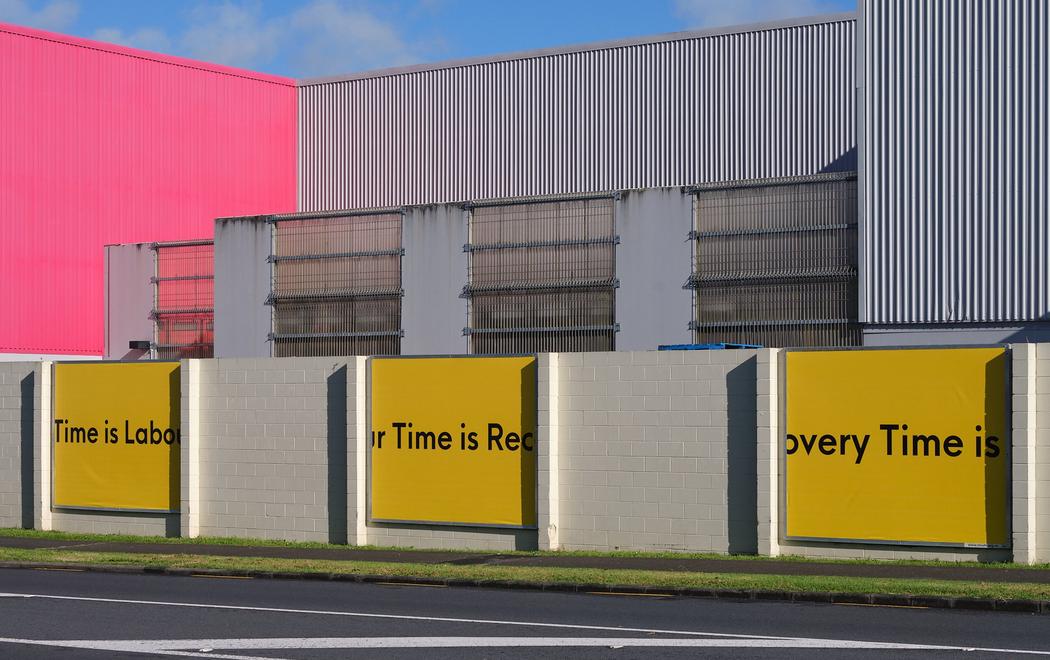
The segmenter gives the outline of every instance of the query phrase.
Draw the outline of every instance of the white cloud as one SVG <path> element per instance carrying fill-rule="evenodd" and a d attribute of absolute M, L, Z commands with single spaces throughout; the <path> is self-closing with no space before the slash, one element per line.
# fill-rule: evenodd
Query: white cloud
<path fill-rule="evenodd" d="M 359 4 L 355 6 L 333 0 L 315 0 L 294 13 L 290 19 L 296 42 L 291 59 L 303 75 L 321 75 L 338 71 L 358 70 L 401 65 L 418 62 L 421 58 L 405 40 L 392 23 L 384 21 Z"/>
<path fill-rule="evenodd" d="M 167 33 L 160 29 L 145 27 L 127 31 L 112 26 L 95 31 L 95 39 L 151 50 L 177 54 L 209 62 L 251 69 L 263 69 L 276 61 L 287 62 L 293 74 L 301 77 L 316 76 L 409 64 L 424 60 L 428 52 L 440 47 L 440 41 L 409 42 L 395 21 L 386 19 L 365 0 L 309 0 L 303 4 L 290 6 L 284 14 L 266 14 L 261 0 L 201 0 L 186 13 L 187 25 L 181 32 Z M 444 0 L 417 0 L 416 10 L 431 10 Z M 0 0 L 0 4 L 18 2 L 24 0 Z"/>
<path fill-rule="evenodd" d="M 180 42 L 187 55 L 197 59 L 239 67 L 251 68 L 270 61 L 277 53 L 288 36 L 286 19 L 263 19 L 260 5 L 256 2 L 240 3 L 224 2 L 220 4 L 199 4 L 190 12 L 190 26 L 182 36 Z"/>
<path fill-rule="evenodd" d="M 0 0 L 0 21 L 47 30 L 63 30 L 74 23 L 79 13 L 79 7 L 76 1 L 70 0 L 55 0 L 45 3 L 38 9 L 34 9 L 27 0 Z"/>
<path fill-rule="evenodd" d="M 161 52 L 171 52 L 172 41 L 163 30 L 156 28 L 144 27 L 128 33 L 116 28 L 100 28 L 93 33 L 92 38 L 101 41 L 118 44 L 140 49 Z"/>
<path fill-rule="evenodd" d="M 843 3 L 830 0 L 675 0 L 675 11 L 692 27 L 710 27 L 752 23 L 762 21 L 809 16 L 840 11 Z"/>

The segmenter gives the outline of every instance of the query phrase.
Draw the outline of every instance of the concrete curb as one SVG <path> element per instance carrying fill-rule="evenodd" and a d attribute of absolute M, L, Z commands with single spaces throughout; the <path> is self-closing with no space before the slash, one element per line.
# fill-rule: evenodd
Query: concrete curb
<path fill-rule="evenodd" d="M 511 589 L 573 593 L 593 593 L 715 599 L 739 601 L 769 601 L 898 607 L 1050 614 L 1050 600 L 1028 600 L 1020 599 L 1000 600 L 984 598 L 820 592 L 797 592 L 770 590 L 745 590 L 653 587 L 632 585 L 543 583 L 520 581 L 445 579 L 393 576 L 282 572 L 239 570 L 177 568 L 133 565 L 79 564 L 52 562 L 21 562 L 1 561 L 0 568 L 77 571 L 125 574 L 140 574 L 191 577 L 197 576 L 266 579 L 280 579 L 395 584 L 426 586 Z"/>

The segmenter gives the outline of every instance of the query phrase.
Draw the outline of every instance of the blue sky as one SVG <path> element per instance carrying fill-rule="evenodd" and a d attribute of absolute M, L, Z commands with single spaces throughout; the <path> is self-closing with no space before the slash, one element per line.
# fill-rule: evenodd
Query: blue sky
<path fill-rule="evenodd" d="M 749 22 L 854 10 L 856 0 L 719 0 L 579 1 L 531 0 L 527 2 L 468 0 L 169 0 L 0 0 L 0 22 L 13 23 L 291 77 L 321 76 L 395 66 Z"/>

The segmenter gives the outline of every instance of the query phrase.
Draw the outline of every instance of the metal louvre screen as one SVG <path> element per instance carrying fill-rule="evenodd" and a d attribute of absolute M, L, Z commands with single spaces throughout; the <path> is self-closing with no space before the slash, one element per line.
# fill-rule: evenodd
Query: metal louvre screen
<path fill-rule="evenodd" d="M 401 303 L 402 215 L 399 211 L 369 213 L 354 213 L 317 217 L 281 217 L 274 221 L 273 281 L 270 302 L 273 307 L 273 356 L 394 355 L 400 354 L 401 324 Z"/>
<path fill-rule="evenodd" d="M 158 243 L 153 245 L 155 256 L 155 274 L 152 280 L 154 291 L 154 307 L 151 315 L 154 322 L 153 356 L 157 359 L 166 360 L 189 358 L 211 358 L 214 352 L 214 247 L 212 241 L 188 241 L 175 243 Z"/>
<path fill-rule="evenodd" d="M 469 333 L 472 354 L 511 354 L 541 352 L 612 351 L 615 344 L 615 256 L 616 238 L 613 211 L 615 200 L 610 196 L 601 198 L 545 200 L 472 207 L 470 219 L 469 282 L 463 294 L 470 299 Z"/>
<path fill-rule="evenodd" d="M 857 289 L 857 185 L 855 173 L 741 183 L 737 186 L 696 190 L 694 207 L 694 272 L 689 281 L 695 292 L 695 340 L 701 343 L 752 343 L 767 346 L 851 346 L 860 344 Z"/>

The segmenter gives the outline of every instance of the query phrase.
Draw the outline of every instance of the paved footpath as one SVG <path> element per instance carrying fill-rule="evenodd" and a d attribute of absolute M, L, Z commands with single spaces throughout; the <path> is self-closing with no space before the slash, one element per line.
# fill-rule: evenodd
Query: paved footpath
<path fill-rule="evenodd" d="M 270 546 L 253 546 L 79 541 L 31 538 L 0 538 L 0 547 L 31 549 L 63 549 L 84 552 L 107 552 L 141 554 L 196 555 L 215 556 L 462 565 L 486 565 L 647 570 L 684 572 L 859 577 L 974 581 L 1004 583 L 1050 583 L 1050 569 L 1037 569 L 945 564 L 936 566 L 909 565 L 896 563 L 878 564 L 851 564 L 813 561 L 627 557 L 596 557 L 561 555 L 532 556 L 490 553 L 414 550 L 377 550 L 346 548 L 309 548 Z"/>

